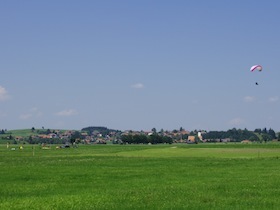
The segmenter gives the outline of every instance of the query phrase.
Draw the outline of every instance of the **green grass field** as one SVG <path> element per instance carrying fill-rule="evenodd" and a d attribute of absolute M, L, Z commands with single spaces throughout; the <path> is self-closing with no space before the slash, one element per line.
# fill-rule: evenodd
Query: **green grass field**
<path fill-rule="evenodd" d="M 6 131 L 6 134 L 4 134 L 0 135 L 4 138 L 11 135 L 13 136 L 17 136 L 26 137 L 24 138 L 35 135 L 39 133 L 48 130 L 46 129 L 37 129 L 33 131 L 30 129 L 19 129 L 15 130 L 10 130 Z M 66 130 L 61 130 L 59 131 L 63 132 Z M 50 129 L 52 131 L 56 129 Z"/>
<path fill-rule="evenodd" d="M 20 129 L 18 130 L 12 130 L 6 131 L 6 134 L 2 134 L 3 137 L 11 135 L 16 136 L 29 137 L 31 135 L 37 134 L 31 131 L 33 130 L 29 129 Z M 39 129 L 37 130 L 41 130 L 43 129 Z"/>
<path fill-rule="evenodd" d="M 180 145 L 168 145 L 83 145 L 78 148 L 62 149 L 55 149 L 54 145 L 50 150 L 42 150 L 36 145 L 34 151 L 31 145 L 25 145 L 24 150 L 11 150 L 12 144 L 7 150 L 6 145 L 0 145 L 0 174 L 1 178 L 0 191 L 0 209 L 148 209 L 243 209 L 279 209 L 280 203 L 279 197 L 280 193 L 280 144 L 254 144 L 250 145 L 234 144 L 214 144 Z"/>

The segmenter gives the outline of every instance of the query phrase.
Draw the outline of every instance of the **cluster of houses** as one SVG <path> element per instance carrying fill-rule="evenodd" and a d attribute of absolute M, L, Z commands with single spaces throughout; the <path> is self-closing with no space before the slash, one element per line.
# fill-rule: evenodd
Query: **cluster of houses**
<path fill-rule="evenodd" d="M 46 139 L 55 139 L 60 138 L 58 139 L 63 139 L 67 140 L 71 138 L 71 137 L 74 132 L 75 131 L 68 130 L 70 131 L 53 130 L 53 131 L 47 134 L 39 134 L 35 132 L 33 135 L 30 135 L 31 138 Z M 24 137 L 22 136 L 15 136 L 14 138 L 19 141 L 24 140 Z"/>
<path fill-rule="evenodd" d="M 97 130 L 92 131 L 91 133 L 83 131 L 67 130 L 55 130 L 43 133 L 44 132 L 33 132 L 33 135 L 31 135 L 31 138 L 36 139 L 60 139 L 66 142 L 73 142 L 73 138 L 75 143 L 92 144 L 105 144 L 109 142 L 120 142 L 123 135 L 144 135 L 149 136 L 155 134 L 172 138 L 174 143 L 187 143 L 191 144 L 199 142 L 230 142 L 230 138 L 222 139 L 204 139 L 203 136 L 207 131 L 194 131 L 190 132 L 181 128 L 180 130 L 166 131 L 162 130 L 158 132 L 154 130 L 150 131 L 131 131 L 133 130 L 119 131 L 111 130 L 105 134 Z M 23 141 L 25 137 L 18 136 L 14 136 L 15 140 L 19 141 Z M 243 143 L 248 143 L 247 141 Z"/>
<path fill-rule="evenodd" d="M 134 131 L 130 130 L 122 131 L 111 131 L 105 134 L 96 130 L 90 133 L 81 131 L 69 130 L 53 130 L 47 133 L 42 133 L 34 131 L 30 137 L 34 139 L 61 139 L 66 141 L 70 141 L 74 136 L 76 142 L 87 144 L 105 144 L 108 142 L 116 142 L 121 140 L 122 135 L 147 135 L 145 136 L 153 135 L 156 131 Z M 194 133 L 181 129 L 183 130 L 164 131 L 156 132 L 158 135 L 167 136 L 172 138 L 174 143 L 194 143 L 198 140 L 203 141 L 203 132 L 198 132 L 194 134 Z M 20 136 L 14 136 L 15 140 L 20 141 L 24 140 L 24 137 Z M 78 131 L 78 136 L 76 135 Z"/>

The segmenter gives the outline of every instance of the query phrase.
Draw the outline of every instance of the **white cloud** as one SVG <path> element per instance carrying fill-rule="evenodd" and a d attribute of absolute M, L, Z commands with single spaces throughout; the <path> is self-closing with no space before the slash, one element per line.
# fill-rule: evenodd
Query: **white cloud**
<path fill-rule="evenodd" d="M 253 96 L 245 96 L 244 99 L 244 101 L 250 103 L 248 102 L 252 102 L 256 100 L 257 99 Z"/>
<path fill-rule="evenodd" d="M 141 83 L 135 83 L 137 84 L 133 84 L 131 87 L 136 89 L 140 89 L 144 88 L 144 85 Z"/>
<path fill-rule="evenodd" d="M 61 111 L 56 113 L 57 116 L 72 116 L 77 114 L 79 113 L 75 110 L 73 109 L 65 109 L 67 110 L 63 110 Z"/>
<path fill-rule="evenodd" d="M 0 86 L 0 101 L 4 101 L 8 99 L 9 97 L 8 93 L 4 87 Z"/>
<path fill-rule="evenodd" d="M 65 122 L 62 121 L 58 121 L 54 123 L 55 126 L 61 128 L 65 126 Z"/>
<path fill-rule="evenodd" d="M 40 117 L 44 114 L 36 107 L 32 107 L 28 112 L 20 115 L 19 118 L 19 119 L 23 120 L 27 120 L 34 117 Z"/>
<path fill-rule="evenodd" d="M 31 112 L 33 116 L 39 117 L 43 115 L 43 113 L 36 107 L 34 107 L 30 109 L 30 113 Z"/>
<path fill-rule="evenodd" d="M 271 102 L 271 103 L 279 101 L 279 97 L 277 96 L 273 96 L 275 97 L 271 97 L 269 98 L 269 102 Z"/>
<path fill-rule="evenodd" d="M 229 121 L 229 124 L 234 126 L 238 126 L 244 123 L 244 119 L 238 117 L 236 118 L 235 118 Z"/>
<path fill-rule="evenodd" d="M 32 112 L 37 112 L 38 110 L 38 108 L 37 107 L 33 107 L 29 110 Z"/>
<path fill-rule="evenodd" d="M 24 120 L 30 119 L 32 116 L 32 114 L 21 114 L 19 117 L 19 119 Z"/>

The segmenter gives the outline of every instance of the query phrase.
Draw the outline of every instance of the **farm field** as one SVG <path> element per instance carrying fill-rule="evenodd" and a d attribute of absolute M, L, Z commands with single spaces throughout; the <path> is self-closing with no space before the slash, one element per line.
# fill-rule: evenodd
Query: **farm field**
<path fill-rule="evenodd" d="M 249 145 L 235 144 L 208 144 L 188 145 L 184 144 L 160 145 L 80 145 L 79 148 L 57 149 L 53 146 L 48 150 L 42 150 L 39 146 L 25 145 L 23 150 L 19 150 L 18 146 L 12 145 L 7 149 L 5 145 L 0 145 L 0 174 L 1 178 L 0 191 L 0 209 L 216 209 L 279 209 L 280 203 L 279 197 L 280 191 L 280 144 L 253 144 Z"/>

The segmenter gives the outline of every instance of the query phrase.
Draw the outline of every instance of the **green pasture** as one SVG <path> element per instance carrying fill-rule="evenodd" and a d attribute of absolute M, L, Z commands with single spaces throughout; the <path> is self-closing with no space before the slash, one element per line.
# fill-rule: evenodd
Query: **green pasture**
<path fill-rule="evenodd" d="M 9 145 L 9 149 L 4 145 L 0 145 L 0 174 L 1 178 L 0 191 L 0 209 L 200 209 L 279 209 L 280 203 L 279 197 L 280 193 L 280 144 L 255 144 L 249 145 L 235 144 L 161 145 L 83 145 L 78 148 L 62 149 L 57 149 L 53 146 L 47 150 L 43 150 L 39 146 L 25 145 L 23 150 L 18 149 L 18 145 Z"/>
<path fill-rule="evenodd" d="M 6 134 L 2 134 L 2 137 L 6 137 L 11 135 L 13 136 L 17 136 L 26 137 L 24 138 L 35 135 L 39 133 L 48 130 L 46 129 L 35 129 L 33 132 L 32 129 L 18 129 L 16 130 L 10 130 L 6 131 Z M 61 132 L 66 131 L 64 130 L 60 130 Z M 52 131 L 55 129 L 49 129 Z"/>
<path fill-rule="evenodd" d="M 11 135 L 15 136 L 28 137 L 32 135 L 34 135 L 34 131 L 33 133 L 31 129 L 19 129 L 17 130 L 10 130 L 5 133 L 7 134 L 2 134 L 2 136 L 7 136 Z M 39 129 L 37 130 L 41 130 L 43 129 Z"/>

